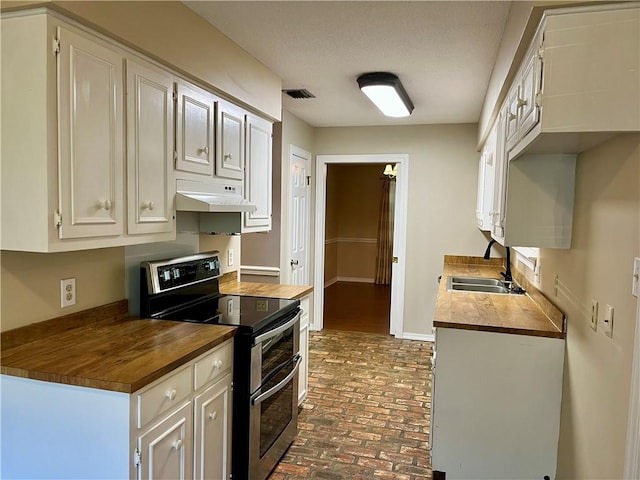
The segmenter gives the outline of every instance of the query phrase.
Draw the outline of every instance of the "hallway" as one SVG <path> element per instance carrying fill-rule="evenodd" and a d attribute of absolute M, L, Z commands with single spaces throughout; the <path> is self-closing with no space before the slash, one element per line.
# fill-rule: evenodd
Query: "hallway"
<path fill-rule="evenodd" d="M 325 288 L 324 302 L 324 329 L 384 334 L 388 335 L 390 330 L 390 303 L 391 289 L 390 285 L 377 285 L 370 283 L 337 282 Z"/>

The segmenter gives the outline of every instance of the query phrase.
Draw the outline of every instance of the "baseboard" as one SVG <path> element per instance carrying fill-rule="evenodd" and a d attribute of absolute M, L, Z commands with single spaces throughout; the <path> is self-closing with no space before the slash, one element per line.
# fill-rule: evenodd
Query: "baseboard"
<path fill-rule="evenodd" d="M 356 243 L 377 244 L 377 238 L 364 238 L 342 237 L 335 237 L 337 238 L 326 239 L 324 244 L 341 243 Z"/>
<path fill-rule="evenodd" d="M 243 265 L 240 268 L 241 275 L 249 275 L 268 276 L 272 276 L 276 277 L 280 276 L 280 268 L 276 267 L 259 266 Z"/>
<path fill-rule="evenodd" d="M 402 339 L 409 340 L 414 340 L 431 342 L 435 342 L 435 335 L 431 334 L 422 334 L 406 332 L 403 332 L 402 337 Z"/>
<path fill-rule="evenodd" d="M 346 277 L 338 276 L 337 279 L 338 282 L 342 282 L 361 283 L 374 283 L 375 279 L 373 278 L 361 277 Z"/>
<path fill-rule="evenodd" d="M 338 281 L 338 277 L 333 277 L 333 278 L 326 281 L 325 280 L 324 287 L 325 288 L 326 288 L 334 284 Z"/>

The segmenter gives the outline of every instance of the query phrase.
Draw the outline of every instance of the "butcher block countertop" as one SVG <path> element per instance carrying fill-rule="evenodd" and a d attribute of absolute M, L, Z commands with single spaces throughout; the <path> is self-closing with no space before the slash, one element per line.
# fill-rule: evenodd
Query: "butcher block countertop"
<path fill-rule="evenodd" d="M 292 285 L 249 282 L 237 281 L 237 273 L 233 272 L 230 274 L 225 274 L 220 280 L 219 288 L 221 294 L 227 295 L 270 297 L 286 299 L 299 299 L 313 292 L 313 286 L 298 286 Z"/>
<path fill-rule="evenodd" d="M 4 332 L 0 336 L 1 344 L 0 373 L 19 377 L 127 393 L 132 393 L 145 386 L 234 336 L 236 328 L 232 327 L 129 317 L 127 300 Z"/>
<path fill-rule="evenodd" d="M 532 285 L 514 269 L 512 273 L 517 283 L 525 288 L 526 295 L 506 295 L 456 291 L 447 291 L 447 277 L 452 276 L 461 276 L 501 278 L 500 272 L 504 270 L 501 259 L 492 259 L 486 261 L 480 257 L 445 256 L 444 266 L 436 303 L 434 322 L 435 327 L 453 328 L 557 338 L 565 338 L 564 314 L 554 306 Z"/>

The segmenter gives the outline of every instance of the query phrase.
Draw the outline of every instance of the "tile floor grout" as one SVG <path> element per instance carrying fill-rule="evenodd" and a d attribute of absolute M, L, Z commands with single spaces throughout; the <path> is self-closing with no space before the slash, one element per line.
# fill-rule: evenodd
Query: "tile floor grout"
<path fill-rule="evenodd" d="M 419 480 L 432 479 L 428 448 L 431 399 L 431 369 L 432 343 L 397 339 L 388 335 L 325 330 L 310 333 L 309 362 L 309 386 L 307 400 L 303 403 L 298 420 L 299 433 L 292 445 L 268 480 L 291 480 L 314 478 L 331 480 L 348 479 L 378 479 Z"/>

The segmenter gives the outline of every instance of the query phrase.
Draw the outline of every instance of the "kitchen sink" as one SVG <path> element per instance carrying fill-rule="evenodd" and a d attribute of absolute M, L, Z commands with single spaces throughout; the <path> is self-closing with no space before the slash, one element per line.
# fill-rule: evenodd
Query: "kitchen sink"
<path fill-rule="evenodd" d="M 499 279 L 479 277 L 470 277 L 450 276 L 447 280 L 447 290 L 450 291 L 475 292 L 479 293 L 502 294 L 521 294 L 525 292 L 514 284 L 515 288 L 509 288 L 509 284 Z"/>

